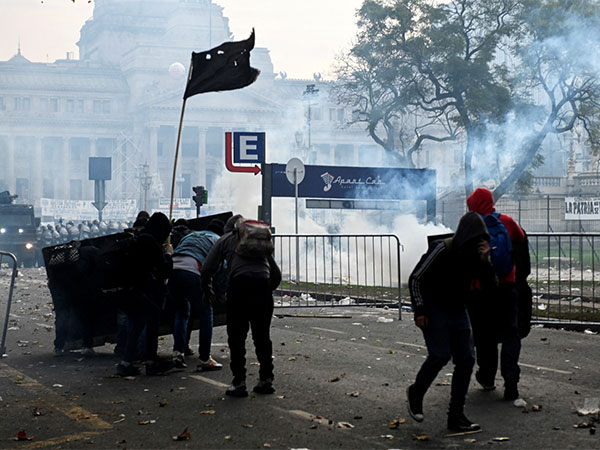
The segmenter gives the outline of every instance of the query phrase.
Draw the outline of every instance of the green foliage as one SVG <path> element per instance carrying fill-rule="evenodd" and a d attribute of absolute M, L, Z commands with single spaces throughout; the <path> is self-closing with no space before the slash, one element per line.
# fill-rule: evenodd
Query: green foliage
<path fill-rule="evenodd" d="M 512 154 L 514 159 L 495 194 L 500 196 L 519 180 L 519 189 L 528 189 L 534 167 L 540 163 L 537 152 L 547 135 L 564 133 L 580 126 L 586 133 L 593 152 L 600 152 L 600 111 L 598 78 L 600 55 L 600 10 L 597 0 L 451 0 L 440 2 L 425 0 L 366 0 L 357 13 L 359 29 L 354 47 L 338 67 L 339 82 L 333 91 L 338 100 L 353 110 L 353 123 L 363 123 L 375 141 L 389 152 L 395 154 L 401 164 L 411 167 L 413 154 L 427 141 L 442 142 L 460 138 L 465 144 L 465 191 L 470 192 L 473 181 L 472 163 L 486 150 L 483 142 L 497 141 L 509 147 L 503 149 L 504 154 Z M 520 132 L 519 141 L 506 128 L 509 124 Z"/>

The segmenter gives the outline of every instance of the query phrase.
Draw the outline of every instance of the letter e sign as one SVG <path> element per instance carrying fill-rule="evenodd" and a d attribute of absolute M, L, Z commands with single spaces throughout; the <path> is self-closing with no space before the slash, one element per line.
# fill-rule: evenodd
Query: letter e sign
<path fill-rule="evenodd" d="M 259 132 L 255 133 L 247 132 L 233 132 L 233 149 L 234 163 L 239 163 L 260 164 L 264 163 L 265 151 L 265 132 Z"/>

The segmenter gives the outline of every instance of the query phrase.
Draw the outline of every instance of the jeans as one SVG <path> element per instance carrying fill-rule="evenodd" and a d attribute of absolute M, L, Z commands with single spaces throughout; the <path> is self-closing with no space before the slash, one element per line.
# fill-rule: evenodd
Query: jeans
<path fill-rule="evenodd" d="M 447 312 L 432 305 L 427 313 L 428 323 L 423 332 L 428 352 L 428 356 L 418 372 L 414 386 L 415 392 L 418 396 L 423 397 L 434 380 L 443 367 L 452 359 L 455 366 L 452 377 L 450 407 L 449 414 L 462 413 L 474 364 L 473 342 L 469 320 L 466 310 Z"/>
<path fill-rule="evenodd" d="M 251 329 L 256 354 L 259 364 L 259 380 L 273 379 L 272 344 L 270 337 L 270 327 L 274 306 L 269 278 L 257 278 L 249 276 L 238 276 L 230 280 L 227 297 L 227 326 L 228 342 L 230 353 L 230 366 L 233 376 L 233 384 L 237 385 L 245 381 L 246 375 L 245 343 L 249 329 Z"/>
<path fill-rule="evenodd" d="M 211 304 L 203 304 L 203 299 L 201 283 L 201 277 L 194 273 L 183 270 L 174 270 L 169 282 L 169 287 L 175 306 L 175 316 L 173 329 L 174 345 L 174 350 L 183 353 L 189 344 L 189 340 L 188 329 L 191 335 L 191 326 L 194 319 L 199 319 L 199 357 L 202 361 L 206 361 L 210 358 L 213 328 L 213 313 Z"/>
<path fill-rule="evenodd" d="M 501 343 L 500 360 L 501 374 L 507 385 L 517 385 L 520 378 L 520 370 L 518 362 L 520 356 L 521 344 L 518 328 L 518 298 L 515 283 L 502 283 L 490 296 L 477 298 L 469 307 L 473 330 L 476 350 L 479 375 L 486 383 L 493 384 L 498 366 L 498 344 Z"/>
<path fill-rule="evenodd" d="M 152 300 L 152 294 L 134 290 L 128 293 L 128 306 L 125 311 L 127 318 L 127 337 L 124 351 L 123 360 L 128 362 L 132 362 L 138 359 L 140 346 L 142 343 L 144 348 L 142 359 L 146 361 L 152 361 L 158 359 L 157 351 L 158 347 L 158 327 L 160 319 L 160 309 L 155 301 Z M 143 338 L 143 342 L 139 341 Z"/>

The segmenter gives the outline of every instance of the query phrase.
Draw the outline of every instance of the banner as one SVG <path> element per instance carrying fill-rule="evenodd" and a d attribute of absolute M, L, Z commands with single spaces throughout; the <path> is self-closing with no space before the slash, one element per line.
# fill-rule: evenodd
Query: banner
<path fill-rule="evenodd" d="M 172 215 L 172 220 L 183 219 L 191 219 L 196 218 L 196 210 L 186 209 L 174 209 Z M 156 212 L 160 212 L 164 214 L 168 217 L 169 215 L 169 208 L 160 208 L 158 209 L 152 209 L 151 214 Z M 205 215 L 207 214 L 202 214 Z"/>
<path fill-rule="evenodd" d="M 90 221 L 98 219 L 98 211 L 92 204 L 92 200 L 73 200 L 41 198 L 40 203 L 42 217 L 51 217 L 56 220 L 61 219 L 65 221 L 81 221 L 86 220 Z M 110 200 L 102 211 L 103 220 L 134 220 L 138 212 L 136 200 Z"/>
<path fill-rule="evenodd" d="M 565 220 L 600 220 L 600 198 L 585 198 L 565 197 Z"/>
<path fill-rule="evenodd" d="M 173 209 L 188 209 L 192 208 L 191 198 L 173 198 Z M 169 209 L 170 205 L 170 198 L 159 198 L 159 209 Z"/>

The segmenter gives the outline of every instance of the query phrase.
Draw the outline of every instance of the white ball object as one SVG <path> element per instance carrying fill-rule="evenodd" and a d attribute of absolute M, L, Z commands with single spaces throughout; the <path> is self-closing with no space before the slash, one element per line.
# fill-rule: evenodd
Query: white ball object
<path fill-rule="evenodd" d="M 184 65 L 183 64 L 178 62 L 173 62 L 169 67 L 169 74 L 175 76 L 177 76 L 184 75 L 186 70 Z"/>

